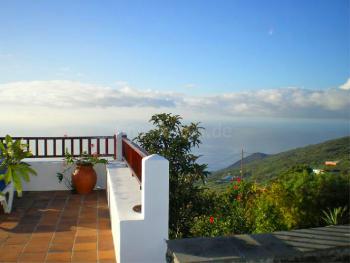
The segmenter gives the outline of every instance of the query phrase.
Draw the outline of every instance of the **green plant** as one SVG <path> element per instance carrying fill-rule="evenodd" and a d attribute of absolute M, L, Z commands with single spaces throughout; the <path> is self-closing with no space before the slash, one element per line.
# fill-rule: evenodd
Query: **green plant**
<path fill-rule="evenodd" d="M 337 207 L 332 210 L 328 208 L 327 211 L 323 210 L 322 209 L 322 213 L 325 215 L 322 218 L 327 225 L 334 225 L 341 224 L 344 218 L 344 214 L 345 214 L 347 210 L 347 206 L 343 206 L 345 207 Z"/>
<path fill-rule="evenodd" d="M 101 163 L 105 164 L 109 162 L 106 159 L 100 158 L 98 154 L 96 153 L 95 153 L 91 155 L 86 152 L 83 152 L 79 157 L 75 157 L 73 156 L 68 152 L 66 152 L 65 156 L 65 160 L 67 164 L 73 164 L 85 166 L 92 166 L 96 164 Z"/>
<path fill-rule="evenodd" d="M 0 141 L 0 161 L 1 159 L 0 170 L 6 171 L 0 175 L 0 180 L 4 180 L 6 184 L 13 182 L 14 187 L 16 190 L 19 197 L 22 193 L 22 179 L 27 182 L 31 181 L 30 180 L 30 175 L 36 175 L 36 173 L 29 165 L 22 160 L 31 156 L 32 156 L 31 152 L 26 150 L 27 146 L 26 144 L 22 144 L 20 140 L 13 140 L 10 135 L 6 135 L 4 142 Z"/>
<path fill-rule="evenodd" d="M 61 172 L 57 172 L 57 177 L 60 184 L 63 180 L 68 189 L 73 189 L 74 191 L 74 187 L 71 181 L 70 177 L 66 176 L 66 174 L 74 165 L 83 166 L 93 166 L 96 164 L 100 163 L 104 164 L 108 163 L 108 160 L 98 157 L 100 156 L 96 153 L 95 153 L 91 155 L 86 152 L 83 152 L 80 157 L 75 157 L 67 151 L 66 150 L 65 157 L 63 166 L 63 170 Z"/>
<path fill-rule="evenodd" d="M 211 237 L 223 235 L 241 234 L 251 232 L 252 226 L 250 218 L 252 200 L 255 196 L 257 189 L 255 184 L 242 181 L 239 178 L 231 183 L 224 193 L 222 192 L 213 197 L 215 201 L 215 206 L 202 215 L 194 219 L 194 223 L 191 232 L 193 236 L 209 236 Z"/>
<path fill-rule="evenodd" d="M 150 122 L 156 127 L 145 133 L 140 133 L 135 139 L 142 147 L 152 154 L 160 154 L 169 160 L 170 186 L 170 204 L 169 219 L 170 237 L 177 238 L 185 237 L 190 235 L 190 228 L 192 227 L 194 218 L 201 215 L 206 205 L 203 201 L 201 194 L 203 190 L 196 185 L 197 182 L 204 179 L 208 174 L 206 165 L 197 163 L 199 156 L 192 154 L 192 149 L 199 146 L 202 128 L 196 123 L 191 123 L 185 126 L 181 122 L 182 118 L 177 115 L 163 113 L 152 116 Z"/>
<path fill-rule="evenodd" d="M 295 227 L 303 228 L 319 226 L 323 225 L 322 218 L 323 215 L 322 210 L 348 205 L 350 189 L 350 184 L 349 175 L 335 175 L 330 173 L 314 174 L 309 167 L 296 167 L 289 170 L 282 175 L 278 181 L 284 190 L 282 191 L 288 194 L 289 198 L 289 205 L 294 215 L 295 223 Z M 283 199 L 282 195 L 279 199 Z"/>

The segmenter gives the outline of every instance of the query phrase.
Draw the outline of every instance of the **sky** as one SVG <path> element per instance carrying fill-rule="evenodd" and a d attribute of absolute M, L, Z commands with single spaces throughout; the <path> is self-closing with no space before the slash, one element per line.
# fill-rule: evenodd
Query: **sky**
<path fill-rule="evenodd" d="M 22 133 L 24 128 L 35 133 L 50 129 L 62 134 L 65 126 L 90 127 L 83 132 L 96 132 L 101 124 L 138 121 L 146 122 L 154 112 L 171 112 L 179 114 L 192 121 L 229 121 L 236 118 L 315 119 L 333 119 L 349 120 L 350 96 L 350 52 L 349 0 L 293 0 L 245 1 L 241 0 L 111 1 L 54 1 L 34 0 L 30 1 L 2 0 L 0 4 L 0 119 L 2 132 Z"/>

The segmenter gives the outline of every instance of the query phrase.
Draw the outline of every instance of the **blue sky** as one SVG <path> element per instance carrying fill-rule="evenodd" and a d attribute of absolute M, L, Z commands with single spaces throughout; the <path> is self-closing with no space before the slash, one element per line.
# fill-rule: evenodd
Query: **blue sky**
<path fill-rule="evenodd" d="M 140 90 L 150 89 L 165 92 L 178 92 L 193 95 L 215 94 L 265 89 L 273 89 L 293 86 L 306 89 L 323 90 L 340 86 L 349 78 L 349 1 L 344 0 L 240 1 L 235 0 L 197 1 L 62 1 L 0 1 L 0 83 L 27 81 L 70 80 L 98 85 L 112 86 L 126 82 Z"/>

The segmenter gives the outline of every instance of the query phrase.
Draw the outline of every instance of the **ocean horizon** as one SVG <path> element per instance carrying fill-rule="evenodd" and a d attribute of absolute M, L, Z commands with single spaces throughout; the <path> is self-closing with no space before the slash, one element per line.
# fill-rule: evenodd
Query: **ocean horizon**
<path fill-rule="evenodd" d="M 245 156 L 258 152 L 269 154 L 273 154 L 308 145 L 320 143 L 324 141 L 350 135 L 349 120 L 300 119 L 236 118 L 235 119 L 222 121 L 201 121 L 200 126 L 204 128 L 202 131 L 202 143 L 199 148 L 194 148 L 193 153 L 201 156 L 198 162 L 208 164 L 208 171 L 215 171 L 226 167 L 240 159 L 241 153 L 241 149 L 243 149 Z M 24 127 L 24 126 L 11 125 L 11 123 L 2 123 L 0 130 L 0 136 L 4 136 L 9 133 L 12 136 L 98 136 L 112 135 L 120 131 L 126 132 L 129 138 L 133 139 L 140 132 L 145 132 L 153 127 L 147 122 L 137 121 L 126 121 L 120 122 L 116 121 L 116 123 L 92 123 L 84 125 L 80 125 L 54 126 L 47 126 L 43 123 Z M 184 119 L 184 124 L 197 120 Z"/>

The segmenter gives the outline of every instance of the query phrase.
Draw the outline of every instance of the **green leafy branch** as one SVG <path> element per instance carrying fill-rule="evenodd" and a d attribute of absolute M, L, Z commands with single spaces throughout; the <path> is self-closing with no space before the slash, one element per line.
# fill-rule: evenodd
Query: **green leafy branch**
<path fill-rule="evenodd" d="M 3 170 L 4 172 L 0 174 L 0 180 L 4 180 L 7 185 L 12 181 L 15 189 L 16 189 L 18 196 L 21 196 L 23 188 L 22 183 L 22 179 L 27 182 L 31 181 L 30 180 L 30 175 L 37 175 L 36 171 L 31 168 L 29 164 L 23 162 L 23 159 L 33 156 L 31 152 L 26 150 L 28 145 L 21 143 L 21 140 L 13 140 L 10 135 L 6 135 L 4 142 L 0 141 L 0 159 L 2 160 L 0 166 L 0 170 Z"/>

